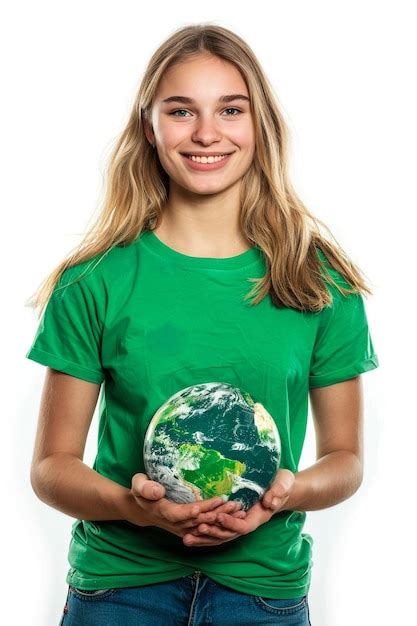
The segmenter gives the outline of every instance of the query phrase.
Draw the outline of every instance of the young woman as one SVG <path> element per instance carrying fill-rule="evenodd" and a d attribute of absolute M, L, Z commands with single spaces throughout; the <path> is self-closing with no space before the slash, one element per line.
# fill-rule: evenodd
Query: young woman
<path fill-rule="evenodd" d="M 370 335 L 362 295 L 371 294 L 358 269 L 338 245 L 319 233 L 318 223 L 296 195 L 287 174 L 287 128 L 259 63 L 249 46 L 234 33 L 217 25 L 190 25 L 175 32 L 150 58 L 129 120 L 111 156 L 104 207 L 98 221 L 77 250 L 49 276 L 33 303 L 45 310 L 27 357 L 47 366 L 31 472 L 32 488 L 42 501 L 75 518 L 69 552 L 68 593 L 60 624 L 71 626 L 111 624 L 198 625 L 310 624 L 307 598 L 311 577 L 313 537 L 302 532 L 307 511 L 329 507 L 350 497 L 360 487 L 363 471 L 361 374 L 379 366 Z M 246 390 L 271 413 L 281 435 L 281 469 L 261 500 L 245 512 L 234 502 L 215 498 L 180 505 L 166 498 L 164 486 L 146 476 L 142 452 L 145 430 L 155 412 L 171 395 L 187 386 L 221 380 Z M 317 464 L 298 472 L 310 397 L 317 440 Z M 100 390 L 98 447 L 93 469 L 83 463 L 85 442 Z"/>

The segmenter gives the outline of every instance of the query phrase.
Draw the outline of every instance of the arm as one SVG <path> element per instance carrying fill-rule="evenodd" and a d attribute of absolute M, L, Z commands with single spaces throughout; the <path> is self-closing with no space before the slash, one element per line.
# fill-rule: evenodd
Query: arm
<path fill-rule="evenodd" d="M 328 386 L 309 389 L 316 436 L 317 462 L 310 467 L 295 474 L 295 481 L 289 496 L 281 510 L 296 510 L 300 511 L 317 510 L 332 506 L 347 499 L 357 491 L 362 482 L 363 472 L 363 394 L 361 377 L 358 376 L 352 379 Z M 269 505 L 274 494 L 269 494 L 265 504 Z"/>
<path fill-rule="evenodd" d="M 45 503 L 75 518 L 90 520 L 104 520 L 121 519 L 128 516 L 135 506 L 130 490 L 101 475 L 83 463 L 86 439 L 100 391 L 100 385 L 73 377 L 48 367 L 42 394 L 38 426 L 30 474 L 31 485 L 36 495 Z"/>
<path fill-rule="evenodd" d="M 206 520 L 210 511 L 217 507 L 226 511 L 231 509 L 218 497 L 196 504 L 177 504 L 160 497 L 161 493 L 153 494 L 154 487 L 161 489 L 159 483 L 146 479 L 145 475 L 136 474 L 132 479 L 132 489 L 127 488 L 104 476 L 83 463 L 86 439 L 98 397 L 100 385 L 74 377 L 48 367 L 43 391 L 35 445 L 30 474 L 31 485 L 37 496 L 45 503 L 75 518 L 87 520 L 125 520 L 139 526 L 159 526 L 180 536 L 184 535 L 185 529 Z"/>

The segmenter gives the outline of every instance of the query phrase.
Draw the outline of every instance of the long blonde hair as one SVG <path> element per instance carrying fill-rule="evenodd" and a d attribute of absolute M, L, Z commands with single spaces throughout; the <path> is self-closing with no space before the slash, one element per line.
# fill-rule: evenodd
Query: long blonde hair
<path fill-rule="evenodd" d="M 278 307 L 289 307 L 303 311 L 318 311 L 332 302 L 332 297 L 323 281 L 323 276 L 343 294 L 354 293 L 373 294 L 365 283 L 360 271 L 347 256 L 323 222 L 313 216 L 298 197 L 290 182 L 288 174 L 288 130 L 269 82 L 255 55 L 246 42 L 235 33 L 223 27 L 208 22 L 179 28 L 154 52 L 145 71 L 126 126 L 118 138 L 109 158 L 103 206 L 98 218 L 72 253 L 49 274 L 27 304 L 42 311 L 66 268 L 94 258 L 99 262 L 113 247 L 129 245 L 144 230 L 151 230 L 159 225 L 169 190 L 169 178 L 144 133 L 144 120 L 150 121 L 154 97 L 163 74 L 170 66 L 201 54 L 209 53 L 233 64 L 240 72 L 247 85 L 254 123 L 256 148 L 252 165 L 241 180 L 240 225 L 245 236 L 262 250 L 267 269 L 264 277 L 248 279 L 256 284 L 247 296 L 255 306 L 270 292 L 273 304 Z M 323 226 L 333 238 L 335 244 L 320 233 L 319 225 Z M 332 268 L 340 273 L 344 281 L 338 280 Z"/>

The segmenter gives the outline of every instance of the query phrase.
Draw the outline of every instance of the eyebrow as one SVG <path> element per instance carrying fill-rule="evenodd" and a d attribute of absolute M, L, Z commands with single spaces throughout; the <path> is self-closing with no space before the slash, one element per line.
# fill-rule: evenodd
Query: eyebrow
<path fill-rule="evenodd" d="M 228 103 L 237 100 L 251 101 L 248 97 L 242 94 L 232 94 L 230 95 L 224 95 L 219 98 L 219 102 L 224 103 Z M 195 100 L 191 98 L 183 96 L 171 96 L 164 99 L 161 103 L 178 102 L 184 104 L 194 104 Z"/>

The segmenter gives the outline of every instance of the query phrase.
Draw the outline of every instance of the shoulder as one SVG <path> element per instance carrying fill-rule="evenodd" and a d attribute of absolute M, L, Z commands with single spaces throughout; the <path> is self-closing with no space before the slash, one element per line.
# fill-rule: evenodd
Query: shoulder
<path fill-rule="evenodd" d="M 346 323 L 359 314 L 363 316 L 365 305 L 362 294 L 349 283 L 341 272 L 331 265 L 330 260 L 321 249 L 316 248 L 321 264 L 320 271 L 322 275 L 323 281 L 330 297 L 331 302 L 323 307 L 319 313 L 321 320 L 321 324 L 325 324 L 330 320 L 341 320 L 341 323 Z"/>
<path fill-rule="evenodd" d="M 129 277 L 135 273 L 137 265 L 137 239 L 128 245 L 115 245 L 65 269 L 61 275 L 59 282 L 59 287 L 66 287 L 76 283 L 81 285 L 93 291 L 97 291 L 104 287 L 109 286 L 115 281 L 119 281 Z"/>
<path fill-rule="evenodd" d="M 316 247 L 316 252 L 319 258 L 321 267 L 320 266 L 320 271 L 325 284 L 329 291 L 331 296 L 340 298 L 341 297 L 356 296 L 360 295 L 358 291 L 354 290 L 354 287 L 346 279 L 342 273 L 332 266 L 329 259 L 321 248 Z M 353 292 L 348 294 L 342 292 L 338 287 L 339 287 Z"/>

